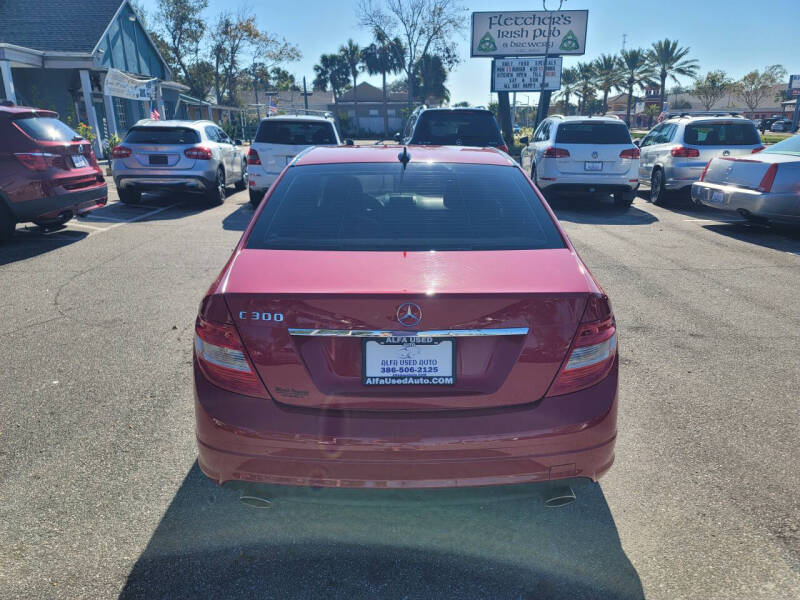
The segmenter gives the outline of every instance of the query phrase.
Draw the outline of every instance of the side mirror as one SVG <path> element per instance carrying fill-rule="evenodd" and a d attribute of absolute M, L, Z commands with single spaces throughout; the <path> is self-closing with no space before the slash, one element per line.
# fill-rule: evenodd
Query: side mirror
<path fill-rule="evenodd" d="M 393 137 L 393 138 L 396 142 L 400 143 L 401 139 L 401 135 L 400 132 L 396 132 Z"/>
<path fill-rule="evenodd" d="M 241 143 L 243 143 L 241 139 L 234 139 L 234 145 L 238 146 L 243 144 Z"/>
<path fill-rule="evenodd" d="M 520 137 L 519 142 L 523 145 L 528 145 L 529 143 L 529 137 L 527 136 L 522 136 L 524 137 Z"/>
<path fill-rule="evenodd" d="M 354 146 L 354 142 L 352 139 L 348 138 L 346 139 L 345 140 L 345 145 L 350 146 Z"/>
<path fill-rule="evenodd" d="M 641 138 L 637 138 L 633 140 L 633 144 L 638 147 L 640 147 L 642 139 Z"/>

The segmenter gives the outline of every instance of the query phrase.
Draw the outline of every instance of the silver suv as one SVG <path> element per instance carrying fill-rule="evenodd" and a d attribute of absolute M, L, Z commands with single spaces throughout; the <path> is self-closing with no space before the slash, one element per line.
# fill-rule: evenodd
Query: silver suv
<path fill-rule="evenodd" d="M 112 173 L 121 201 L 127 203 L 138 203 L 142 191 L 178 191 L 200 193 L 216 205 L 224 202 L 226 186 L 233 183 L 238 191 L 247 189 L 248 181 L 246 157 L 241 149 L 239 140 L 232 141 L 222 129 L 211 121 L 151 120 L 141 120 L 129 129 L 122 143 L 112 150 Z"/>
<path fill-rule="evenodd" d="M 747 155 L 760 150 L 764 147 L 754 124 L 751 120 L 736 116 L 682 116 L 666 120 L 654 128 L 642 139 L 636 142 L 640 149 L 639 176 L 640 183 L 651 188 L 650 197 L 654 205 L 662 202 L 669 192 L 682 192 L 688 199 L 693 183 L 699 179 L 705 167 L 713 157 Z"/>

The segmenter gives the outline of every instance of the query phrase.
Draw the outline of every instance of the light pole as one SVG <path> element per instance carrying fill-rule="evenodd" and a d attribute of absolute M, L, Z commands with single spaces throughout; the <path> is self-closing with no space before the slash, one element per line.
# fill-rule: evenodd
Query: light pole
<path fill-rule="evenodd" d="M 552 14 L 556 11 L 560 11 L 565 0 L 559 0 L 558 8 L 553 10 L 548 10 L 546 4 L 546 0 L 543 0 L 543 9 L 549 13 L 548 28 L 541 81 L 539 100 L 535 125 L 536 127 L 546 117 L 549 107 L 551 95 L 551 91 L 544 91 L 547 65 L 552 27 Z"/>
<path fill-rule="evenodd" d="M 127 17 L 133 23 L 134 37 L 134 47 L 136 58 L 138 73 L 142 74 L 138 45 L 138 34 L 136 26 L 136 18 L 135 14 L 132 14 Z"/>

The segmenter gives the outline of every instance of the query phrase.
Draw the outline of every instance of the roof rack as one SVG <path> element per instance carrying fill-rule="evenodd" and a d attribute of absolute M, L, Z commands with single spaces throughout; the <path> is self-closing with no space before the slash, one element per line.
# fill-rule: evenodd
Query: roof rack
<path fill-rule="evenodd" d="M 563 120 L 566 117 L 562 114 L 552 114 L 554 115 L 549 115 L 548 119 L 549 118 L 559 118 Z"/>
<path fill-rule="evenodd" d="M 691 117 L 691 114 L 689 113 L 683 112 L 685 113 L 680 113 L 679 118 L 686 118 Z"/>

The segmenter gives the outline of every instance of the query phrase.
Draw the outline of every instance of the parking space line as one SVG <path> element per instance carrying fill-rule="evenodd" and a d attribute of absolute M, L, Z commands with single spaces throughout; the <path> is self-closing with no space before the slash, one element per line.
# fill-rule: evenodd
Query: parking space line
<path fill-rule="evenodd" d="M 80 217 L 84 219 L 89 219 L 102 220 L 106 221 L 122 223 L 127 221 L 120 219 L 115 218 L 89 214 Z"/>
<path fill-rule="evenodd" d="M 138 221 L 167 210 L 173 208 L 183 203 L 178 202 L 177 203 L 156 209 L 146 213 L 121 222 L 115 224 L 105 229 L 109 230 L 119 226 Z"/>
<path fill-rule="evenodd" d="M 104 227 L 98 227 L 94 225 L 91 225 L 87 223 L 84 223 L 77 221 L 74 220 L 70 222 L 70 225 L 87 228 L 90 229 L 100 231 L 104 231 L 108 228 Z"/>

